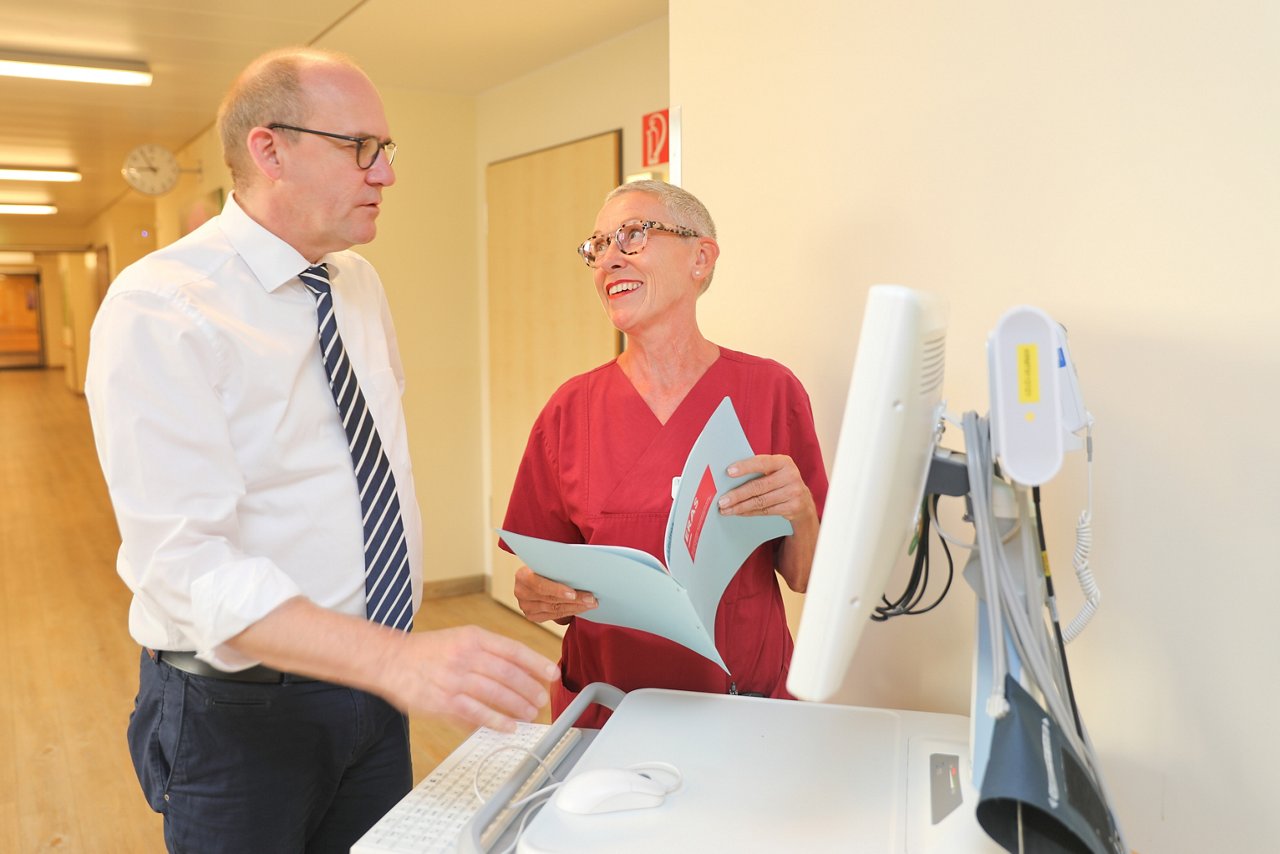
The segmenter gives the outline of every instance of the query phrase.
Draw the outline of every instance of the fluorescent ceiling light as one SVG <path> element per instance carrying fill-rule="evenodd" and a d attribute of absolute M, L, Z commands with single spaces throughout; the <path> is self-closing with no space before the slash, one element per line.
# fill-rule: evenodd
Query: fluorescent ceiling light
<path fill-rule="evenodd" d="M 6 51 L 0 51 L 0 75 L 51 80 L 139 86 L 150 86 L 152 81 L 152 75 L 145 63 L 127 60 L 112 60 Z"/>
<path fill-rule="evenodd" d="M 0 251 L 0 265 L 22 265 L 35 263 L 34 252 L 14 251 Z"/>
<path fill-rule="evenodd" d="M 0 215 L 5 214 L 34 215 L 50 215 L 58 213 L 55 205 L 41 204 L 8 204 L 0 203 Z"/>
<path fill-rule="evenodd" d="M 23 167 L 0 167 L 0 180 L 43 182 L 81 182 L 82 176 L 78 171 L 62 169 L 42 169 Z"/>

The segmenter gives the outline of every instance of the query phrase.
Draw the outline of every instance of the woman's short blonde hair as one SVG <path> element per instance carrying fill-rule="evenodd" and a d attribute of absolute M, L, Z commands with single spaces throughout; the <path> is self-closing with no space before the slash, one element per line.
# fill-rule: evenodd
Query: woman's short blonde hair
<path fill-rule="evenodd" d="M 716 226 L 706 206 L 694 195 L 683 188 L 658 180 L 638 180 L 618 186 L 607 194 L 605 202 L 627 193 L 642 192 L 655 196 L 667 212 L 672 224 L 692 229 L 700 236 L 716 238 Z M 704 292 L 709 287 L 714 270 L 714 264 L 702 282 L 699 293 Z"/>

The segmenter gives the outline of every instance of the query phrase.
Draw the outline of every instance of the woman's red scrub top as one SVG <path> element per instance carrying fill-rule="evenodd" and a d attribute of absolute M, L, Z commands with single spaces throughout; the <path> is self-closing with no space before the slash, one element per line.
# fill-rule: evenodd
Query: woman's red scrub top
<path fill-rule="evenodd" d="M 776 362 L 720 348 L 720 354 L 664 425 L 660 423 L 615 361 L 569 380 L 554 393 L 534 424 L 513 488 L 503 528 L 514 532 L 562 542 L 620 545 L 644 550 L 662 559 L 665 528 L 672 502 L 672 479 L 679 476 L 695 440 L 721 399 L 730 396 L 752 449 L 758 454 L 787 454 L 794 460 L 821 514 L 828 486 L 807 394 L 792 372 Z M 765 543 L 752 553 L 724 592 L 716 620 L 715 640 L 730 672 L 682 646 L 650 633 L 577 619 L 571 620 L 562 644 L 561 681 L 552 689 L 552 711 L 557 717 L 584 686 L 599 680 L 623 690 L 654 688 L 788 697 L 785 686 L 793 646 L 774 565 L 780 539 Z M 596 728 L 609 716 L 607 710 L 594 705 L 577 723 Z"/>

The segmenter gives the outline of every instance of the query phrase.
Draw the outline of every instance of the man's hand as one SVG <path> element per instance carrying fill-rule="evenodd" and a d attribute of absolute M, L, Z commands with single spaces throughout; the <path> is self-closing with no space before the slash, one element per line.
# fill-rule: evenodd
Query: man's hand
<path fill-rule="evenodd" d="M 239 655 L 281 670 L 302 674 L 375 693 L 410 715 L 442 715 L 469 726 L 485 726 L 507 732 L 514 731 L 516 721 L 531 721 L 548 699 L 545 683 L 560 678 L 557 665 L 516 641 L 473 626 L 434 631 L 408 633 L 323 608 L 300 596 L 286 601 L 223 645 Z"/>
<path fill-rule="evenodd" d="M 514 594 L 521 609 L 529 620 L 536 622 L 543 622 L 549 620 L 563 621 L 584 611 L 597 607 L 597 601 L 591 593 L 577 590 L 536 574 L 526 566 L 520 566 L 515 575 Z"/>
<path fill-rule="evenodd" d="M 384 696 L 397 707 L 409 713 L 442 716 L 470 726 L 483 726 L 502 731 L 514 731 L 516 721 L 532 721 L 548 700 L 546 683 L 559 677 L 558 667 L 518 642 L 472 625 L 436 631 L 410 633 L 388 658 L 381 681 L 389 687 Z"/>

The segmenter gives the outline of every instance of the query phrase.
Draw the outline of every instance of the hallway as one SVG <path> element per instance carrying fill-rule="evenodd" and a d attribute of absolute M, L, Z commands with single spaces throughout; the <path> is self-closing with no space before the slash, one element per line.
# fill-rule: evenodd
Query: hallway
<path fill-rule="evenodd" d="M 149 810 L 140 793 L 125 744 L 124 732 L 136 687 L 138 648 L 126 631 L 130 594 L 113 569 L 118 535 L 94 449 L 84 399 L 69 392 L 59 370 L 0 370 L 0 635 L 3 639 L 0 702 L 0 789 L 0 852 L 163 852 L 161 818 Z M 426 602 L 416 622 L 420 631 L 473 622 L 519 639 L 555 660 L 560 639 L 494 602 L 486 593 Z M 468 735 L 466 729 L 416 718 L 411 724 L 416 782 Z"/>

